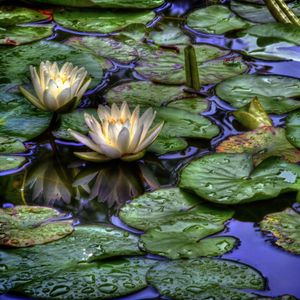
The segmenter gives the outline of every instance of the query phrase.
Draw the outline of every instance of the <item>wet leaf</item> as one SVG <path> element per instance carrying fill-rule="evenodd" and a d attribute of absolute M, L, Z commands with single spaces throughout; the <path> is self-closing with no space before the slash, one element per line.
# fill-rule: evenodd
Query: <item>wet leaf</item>
<path fill-rule="evenodd" d="M 202 202 L 200 198 L 177 188 L 168 188 L 146 193 L 136 198 L 130 203 L 124 206 L 121 210 L 119 216 L 129 226 L 143 230 L 148 230 L 156 227 L 162 224 L 167 223 L 174 222 L 178 220 L 184 220 L 188 221 L 197 220 L 201 220 L 207 223 L 223 224 L 224 222 L 232 217 L 234 211 L 215 208 L 207 204 Z"/>
<path fill-rule="evenodd" d="M 188 144 L 185 139 L 182 138 L 172 137 L 159 136 L 152 145 L 148 148 L 150 152 L 153 152 L 159 155 L 162 155 L 171 152 L 175 152 L 183 150 L 187 148 Z"/>
<path fill-rule="evenodd" d="M 16 45 L 24 44 L 39 40 L 45 38 L 46 38 L 52 35 L 52 26 L 47 26 L 43 25 L 45 26 L 18 26 L 7 28 L 0 29 L 0 44 L 7 45 L 18 46 Z"/>
<path fill-rule="evenodd" d="M 0 283 L 0 288 L 3 292 L 17 288 L 23 284 L 33 282 L 41 278 L 47 279 L 50 275 L 54 275 L 59 271 L 67 271 L 69 267 L 77 269 L 81 264 L 105 258 L 126 255 L 138 255 L 142 254 L 138 247 L 138 237 L 127 232 L 108 225 L 104 225 L 98 226 L 89 225 L 76 227 L 74 232 L 63 239 L 55 241 L 51 243 L 21 249 L 4 251 L 0 252 L 0 262 L 6 266 L 1 269 Z"/>
<path fill-rule="evenodd" d="M 242 289 L 253 289 L 262 290 L 264 287 L 264 279 L 258 271 L 247 266 L 230 260 L 222 260 L 206 258 L 201 259 L 168 261 L 160 262 L 150 269 L 147 275 L 147 281 L 159 291 L 164 296 L 180 300 L 192 299 L 196 300 L 213 298 L 216 299 L 247 299 L 256 298 L 256 296 L 239 290 Z"/>
<path fill-rule="evenodd" d="M 1 136 L 0 139 L 0 153 L 7 153 L 11 154 L 25 152 L 26 150 L 26 149 L 23 143 L 20 141 L 14 138 L 6 136 Z"/>
<path fill-rule="evenodd" d="M 263 231 L 271 233 L 276 239 L 275 244 L 281 247 L 285 250 L 296 254 L 300 254 L 300 233 L 299 229 L 300 225 L 300 214 L 288 207 L 285 211 L 279 212 L 267 215 L 265 217 L 260 223 L 260 227 Z"/>
<path fill-rule="evenodd" d="M 135 70 L 145 78 L 154 82 L 166 84 L 185 84 L 186 80 L 184 66 L 184 61 L 183 48 L 178 48 L 180 52 L 178 52 L 168 49 L 161 49 L 147 53 L 147 56 L 143 56 L 139 61 Z M 200 80 L 201 85 L 217 83 L 227 78 L 243 73 L 248 67 L 238 58 L 232 63 L 228 64 L 222 59 L 220 57 L 228 53 L 228 52 L 212 46 L 206 45 L 197 45 L 199 46 L 194 46 L 197 57 Z M 217 58 L 219 59 L 212 60 L 212 59 Z"/>
<path fill-rule="evenodd" d="M 26 158 L 19 156 L 8 156 L 0 155 L 0 171 L 6 171 L 12 169 L 18 168 L 22 166 L 26 161 Z"/>
<path fill-rule="evenodd" d="M 218 34 L 222 34 L 233 30 L 237 30 L 246 28 L 250 26 L 250 23 L 233 14 L 230 9 L 225 6 L 219 5 L 212 5 L 205 8 L 199 9 L 195 11 L 188 15 L 187 21 L 187 25 L 193 29 L 209 33 Z"/>
<path fill-rule="evenodd" d="M 216 153 L 197 159 L 192 162 L 182 171 L 181 176 L 180 187 L 191 190 L 200 196 L 212 202 L 223 204 L 237 204 L 275 198 L 280 194 L 292 191 L 300 191 L 300 166 L 285 162 L 278 158 L 272 157 L 264 161 L 255 168 L 253 164 L 253 158 L 248 154 L 234 154 Z"/>
<path fill-rule="evenodd" d="M 62 9 L 54 12 L 54 20 L 60 25 L 66 28 L 71 29 L 78 31 L 98 32 L 103 33 L 110 33 L 118 31 L 125 29 L 130 25 L 137 24 L 141 26 L 145 26 L 149 22 L 155 17 L 155 13 L 151 11 L 110 11 L 106 10 L 84 9 Z"/>
<path fill-rule="evenodd" d="M 228 102 L 233 106 L 237 108 L 245 107 L 254 97 L 258 97 L 258 98 L 266 112 L 281 114 L 300 108 L 300 102 L 296 99 L 300 94 L 300 80 L 298 79 L 280 76 L 269 76 L 251 75 L 247 74 L 234 77 L 226 80 L 217 85 L 216 90 L 217 95 L 222 99 Z"/>
<path fill-rule="evenodd" d="M 253 155 L 254 163 L 256 166 L 262 161 L 267 158 L 271 156 L 276 156 L 281 157 L 287 161 L 293 163 L 300 162 L 300 151 L 290 144 L 286 137 L 285 133 L 285 129 L 281 128 L 275 128 L 270 126 L 268 127 L 261 127 L 252 131 L 246 132 L 246 133 L 230 137 L 224 141 L 220 143 L 216 149 L 217 152 L 234 153 L 248 153 Z"/>
<path fill-rule="evenodd" d="M 67 61 L 72 63 L 77 66 L 81 67 L 81 66 L 85 67 L 89 75 L 92 79 L 91 87 L 96 85 L 102 80 L 102 68 L 96 57 L 90 54 L 77 50 L 72 47 L 49 41 L 42 41 L 9 49 L 5 48 L 0 48 L 0 67 L 2 71 L 0 75 L 0 82 L 5 83 L 9 83 L 22 84 L 30 81 L 29 68 L 30 65 L 39 65 L 41 61 L 57 61 L 60 65 Z"/>
<path fill-rule="evenodd" d="M 286 133 L 287 137 L 291 144 L 292 144 L 298 148 L 300 148 L 300 111 L 297 111 L 290 114 L 289 115 L 286 120 Z"/>
<path fill-rule="evenodd" d="M 43 244 L 63 238 L 73 232 L 72 220 L 60 220 L 65 216 L 52 208 L 32 206 L 17 206 L 12 208 L 0 209 L 0 244 L 2 245 L 16 247 L 26 247 L 38 244 Z"/>
<path fill-rule="evenodd" d="M 145 277 L 148 270 L 155 262 L 151 260 L 132 258 L 114 260 L 110 262 L 103 262 L 82 264 L 59 271 L 45 278 L 37 279 L 16 289 L 32 297 L 52 299 L 109 299 L 133 293 L 147 286 Z"/>

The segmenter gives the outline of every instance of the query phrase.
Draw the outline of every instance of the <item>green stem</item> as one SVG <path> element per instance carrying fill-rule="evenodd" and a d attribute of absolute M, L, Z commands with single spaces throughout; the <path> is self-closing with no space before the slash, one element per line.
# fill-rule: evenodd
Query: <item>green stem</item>
<path fill-rule="evenodd" d="M 291 23 L 291 22 L 284 12 L 282 11 L 280 7 L 275 0 L 266 0 L 266 4 L 270 12 L 277 21 L 281 23 Z"/>
<path fill-rule="evenodd" d="M 276 1 L 278 5 L 282 11 L 283 12 L 284 12 L 291 22 L 293 24 L 297 26 L 300 26 L 300 21 L 299 19 L 294 13 L 287 5 L 284 1 L 285 0 L 278 0 Z"/>
<path fill-rule="evenodd" d="M 200 90 L 201 87 L 200 82 L 198 67 L 197 59 L 194 47 L 191 44 L 184 49 L 185 60 L 185 64 L 186 84 L 187 86 L 195 90 Z"/>

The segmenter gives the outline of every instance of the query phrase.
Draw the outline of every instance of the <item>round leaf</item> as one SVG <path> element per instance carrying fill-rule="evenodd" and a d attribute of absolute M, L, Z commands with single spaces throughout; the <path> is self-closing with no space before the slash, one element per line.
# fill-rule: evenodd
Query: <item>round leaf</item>
<path fill-rule="evenodd" d="M 4 171 L 21 167 L 26 161 L 27 160 L 23 157 L 19 156 L 6 156 L 0 155 L 0 171 Z"/>
<path fill-rule="evenodd" d="M 286 120 L 286 132 L 288 140 L 295 146 L 298 148 L 300 148 L 300 111 L 296 111 L 296 112 L 291 113 Z"/>
<path fill-rule="evenodd" d="M 215 153 L 217 154 L 208 155 L 194 161 L 187 166 L 183 171 L 181 175 L 180 187 L 192 190 L 200 196 L 210 201 L 222 204 L 236 204 L 274 198 L 282 193 L 300 190 L 300 166 L 288 163 L 273 157 L 263 161 L 258 167 L 254 168 L 253 164 L 253 160 L 248 154 L 233 154 Z"/>
<path fill-rule="evenodd" d="M 52 208 L 42 207 L 37 207 L 17 206 L 13 208 L 0 209 L 0 244 L 3 245 L 17 247 L 25 247 L 37 244 L 42 244 L 57 240 L 62 238 L 69 234 L 73 231 L 72 221 L 62 221 L 58 219 L 64 216 Z"/>
<path fill-rule="evenodd" d="M 292 97 L 300 97 L 300 79 L 278 76 L 269 76 L 249 75 L 247 74 L 234 77 L 226 80 L 217 85 L 216 90 L 217 95 L 222 99 L 228 102 L 233 106 L 237 108 L 241 108 L 251 102 L 254 97 L 258 97 L 263 107 L 267 112 L 281 114 L 300 108 L 300 102 Z"/>

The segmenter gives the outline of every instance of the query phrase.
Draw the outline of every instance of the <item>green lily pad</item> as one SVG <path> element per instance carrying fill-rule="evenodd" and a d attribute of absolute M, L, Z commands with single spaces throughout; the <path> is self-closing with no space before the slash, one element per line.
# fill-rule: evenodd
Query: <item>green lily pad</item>
<path fill-rule="evenodd" d="M 8 156 L 0 155 L 0 171 L 4 171 L 21 167 L 26 161 L 27 160 L 23 157 L 19 156 Z"/>
<path fill-rule="evenodd" d="M 133 2 L 129 0 L 122 0 L 118 1 L 112 0 L 32 0 L 29 2 L 33 3 L 32 2 L 44 4 L 49 4 L 65 6 L 78 7 L 92 7 L 111 8 L 134 9 L 149 9 L 157 7 L 163 4 L 165 0 L 146 0 L 148 1 L 143 0 L 135 1 Z"/>
<path fill-rule="evenodd" d="M 72 220 L 68 220 L 62 221 L 61 219 L 64 215 L 53 209 L 52 208 L 32 206 L 17 206 L 13 208 L 0 209 L 0 243 L 1 245 L 17 247 L 26 247 L 38 244 L 43 244 L 63 238 L 73 232 Z"/>
<path fill-rule="evenodd" d="M 147 286 L 145 277 L 148 270 L 153 264 L 153 260 L 130 258 L 132 259 L 120 259 L 109 262 L 81 264 L 57 272 L 52 274 L 46 278 L 39 278 L 26 284 L 17 288 L 18 291 L 35 298 L 60 299 L 109 299 L 133 293 Z"/>
<path fill-rule="evenodd" d="M 286 120 L 286 133 L 287 137 L 291 144 L 292 144 L 298 148 L 300 148 L 300 111 L 296 111 L 296 112 L 291 113 Z"/>
<path fill-rule="evenodd" d="M 54 12 L 54 20 L 60 25 L 66 28 L 71 29 L 78 31 L 98 32 L 103 33 L 110 33 L 122 30 L 130 25 L 137 24 L 141 26 L 145 26 L 149 22 L 155 17 L 155 13 L 151 11 L 109 11 L 105 10 L 85 9 L 62 9 Z"/>
<path fill-rule="evenodd" d="M 278 158 L 271 157 L 261 163 L 258 167 L 254 168 L 254 163 L 252 157 L 247 154 L 235 154 L 215 153 L 217 154 L 208 155 L 196 160 L 191 163 L 182 171 L 181 176 L 180 187 L 191 190 L 200 196 L 212 202 L 223 204 L 238 204 L 274 198 L 283 193 L 300 190 L 300 166 L 285 162 Z"/>
<path fill-rule="evenodd" d="M 180 53 L 169 49 L 162 49 L 150 52 L 145 56 L 140 59 L 135 70 L 145 78 L 154 82 L 166 84 L 185 84 L 186 80 L 184 66 L 184 61 L 183 48 L 180 48 Z M 227 63 L 220 57 L 228 53 L 215 47 L 207 45 L 199 45 L 194 46 L 197 58 L 199 71 L 200 83 L 203 85 L 216 83 L 228 78 L 242 73 L 246 71 L 247 67 L 245 64 L 237 59 L 232 63 Z M 220 59 L 211 60 L 218 57 Z"/>
<path fill-rule="evenodd" d="M 250 23 L 233 14 L 230 9 L 225 6 L 219 5 L 212 5 L 205 8 L 199 9 L 195 11 L 188 15 L 187 21 L 187 25 L 193 29 L 209 33 L 218 34 L 222 34 L 234 30 L 238 30 L 246 28 L 250 26 Z"/>
<path fill-rule="evenodd" d="M 17 139 L 6 136 L 2 136 L 1 138 L 0 136 L 0 153 L 9 153 L 11 154 L 25 152 L 26 150 L 26 149 L 23 143 Z"/>
<path fill-rule="evenodd" d="M 217 152 L 228 153 L 248 153 L 253 154 L 254 164 L 257 165 L 262 161 L 267 158 L 271 156 L 276 156 L 281 157 L 287 161 L 293 163 L 300 162 L 300 150 L 297 150 L 287 139 L 285 133 L 285 129 L 281 128 L 276 128 L 269 126 L 265 126 L 256 129 L 242 134 L 230 137 L 224 141 L 220 143 L 216 149 Z"/>
<path fill-rule="evenodd" d="M 222 224 L 232 217 L 234 211 L 215 208 L 203 203 L 200 198 L 177 188 L 169 188 L 167 189 L 162 189 L 152 192 L 147 193 L 136 198 L 130 203 L 125 205 L 121 210 L 119 216 L 125 223 L 132 227 L 144 230 L 148 230 L 166 223 L 174 222 L 178 220 L 182 220 L 191 221 L 199 219 L 207 223 Z"/>
<path fill-rule="evenodd" d="M 0 66 L 1 70 L 0 79 L 0 83 L 10 83 L 21 84 L 29 82 L 29 65 L 39 65 L 41 61 L 57 61 L 60 65 L 68 61 L 79 67 L 85 67 L 89 75 L 92 79 L 91 87 L 96 86 L 102 80 L 102 68 L 97 58 L 90 54 L 84 53 L 69 46 L 63 45 L 59 43 L 48 41 L 42 41 L 31 44 L 12 48 L 9 49 L 5 48 L 0 49 Z"/>
<path fill-rule="evenodd" d="M 242 32 L 248 34 L 252 36 L 264 38 L 272 38 L 274 43 L 274 40 L 280 41 L 284 41 L 299 45 L 300 43 L 300 28 L 297 26 L 291 24 L 277 23 L 268 23 L 270 24 L 265 24 L 253 26 Z M 300 4 L 299 7 L 300 9 Z"/>
<path fill-rule="evenodd" d="M 153 40 L 156 44 L 161 45 L 185 45 L 190 44 L 190 40 L 189 36 L 184 33 L 178 24 L 172 23 L 162 23 L 164 24 L 159 24 L 158 28 L 154 30 L 149 34 L 149 38 Z"/>
<path fill-rule="evenodd" d="M 147 281 L 159 291 L 163 295 L 175 299 L 182 300 L 191 299 L 189 300 L 211 299 L 246 299 L 257 298 L 256 296 L 239 290 L 240 289 L 251 289 L 262 290 L 264 287 L 264 279 L 258 271 L 248 266 L 229 260 L 222 260 L 207 258 L 202 259 L 167 261 L 160 262 L 150 269 L 147 275 Z"/>
<path fill-rule="evenodd" d="M 185 139 L 181 138 L 173 137 L 162 137 L 158 136 L 154 143 L 148 148 L 149 151 L 161 155 L 171 152 L 177 152 L 185 149 L 189 146 Z"/>
<path fill-rule="evenodd" d="M 270 232 L 276 239 L 275 244 L 281 247 L 287 251 L 300 255 L 300 234 L 299 230 L 300 222 L 300 214 L 288 207 L 285 211 L 279 212 L 267 215 L 260 223 L 260 227 L 262 231 Z"/>
<path fill-rule="evenodd" d="M 216 90 L 217 95 L 222 99 L 228 102 L 233 106 L 237 108 L 241 108 L 251 102 L 254 97 L 258 97 L 264 109 L 269 113 L 281 114 L 300 108 L 300 101 L 292 98 L 300 97 L 300 80 L 298 79 L 280 76 L 271 76 L 249 75 L 247 74 L 234 77 L 226 80 L 217 85 Z"/>
<path fill-rule="evenodd" d="M 41 13 L 35 10 L 23 7 L 13 6 L 0 6 L 0 27 L 9 27 L 22 24 L 25 23 L 38 21 L 46 19 L 47 17 Z"/>
<path fill-rule="evenodd" d="M 70 235 L 62 239 L 47 244 L 15 250 L 0 252 L 0 260 L 6 267 L 1 269 L 0 284 L 0 290 L 4 292 L 15 288 L 26 283 L 35 282 L 40 278 L 47 278 L 52 274 L 56 274 L 56 272 L 66 270 L 70 267 L 78 268 L 81 264 L 116 256 L 127 255 L 138 255 L 142 254 L 138 247 L 138 237 L 125 231 L 106 225 L 99 226 L 93 225 L 88 226 L 82 226 L 76 227 L 74 232 Z"/>
<path fill-rule="evenodd" d="M 37 26 L 18 26 L 7 28 L 0 28 L 0 44 L 8 45 L 12 45 L 14 46 L 28 43 L 42 39 L 51 36 L 53 27 L 51 25 L 43 26 L 39 26 L 35 25 Z"/>

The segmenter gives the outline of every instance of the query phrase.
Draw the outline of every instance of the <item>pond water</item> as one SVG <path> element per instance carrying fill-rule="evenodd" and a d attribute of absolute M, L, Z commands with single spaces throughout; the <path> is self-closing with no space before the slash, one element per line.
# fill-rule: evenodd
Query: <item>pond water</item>
<path fill-rule="evenodd" d="M 125 224 L 119 217 L 119 210 L 133 198 L 153 190 L 178 186 L 181 170 L 193 160 L 215 152 L 216 147 L 230 136 L 245 133 L 245 128 L 240 125 L 231 113 L 235 108 L 216 95 L 215 84 L 202 85 L 200 95 L 205 97 L 209 103 L 209 108 L 201 113 L 220 128 L 220 133 L 212 138 L 207 140 L 187 137 L 188 147 L 183 150 L 158 155 L 150 152 L 141 160 L 131 163 L 114 161 L 102 164 L 93 164 L 79 160 L 72 153 L 79 148 L 77 142 L 54 138 L 49 129 L 26 143 L 27 153 L 17 155 L 26 157 L 26 163 L 18 168 L 0 172 L 0 204 L 4 209 L 16 205 L 36 205 L 53 207 L 66 214 L 66 218 L 73 218 L 76 225 L 105 224 L 112 224 L 124 230 L 140 235 L 141 231 Z M 296 200 L 296 192 L 289 192 L 267 200 L 232 206 L 235 215 L 226 222 L 225 229 L 214 236 L 234 236 L 238 241 L 232 250 L 217 257 L 243 263 L 256 269 L 265 279 L 265 289 L 258 291 L 244 289 L 262 297 L 275 297 L 290 295 L 300 299 L 300 256 L 286 251 L 276 245 L 272 236 L 261 231 L 259 225 L 266 215 L 292 208 L 300 213 L 300 207 Z M 241 50 L 245 49 L 245 41 L 238 37 L 235 30 L 225 34 L 214 34 L 194 29 L 185 24 L 181 24 L 181 29 L 192 41 L 196 45 L 204 43 L 231 50 L 222 60 L 231 61 L 238 57 L 248 68 L 245 72 L 249 74 L 272 75 L 280 75 L 300 79 L 300 59 L 288 60 L 263 60 L 243 55 Z M 113 59 L 111 68 L 105 71 L 102 81 L 89 91 L 81 104 L 82 108 L 89 107 L 93 108 L 107 100 L 103 95 L 115 85 L 145 79 L 136 69 L 137 61 L 134 60 L 127 64 Z M 192 11 L 211 5 L 208 1 L 190 0 L 174 1 L 166 3 L 155 10 L 157 17 L 148 25 L 154 27 L 164 15 L 175 18 L 186 16 Z M 38 22 L 42 24 L 54 24 L 53 35 L 45 39 L 61 43 L 74 36 L 107 36 L 99 33 L 79 32 L 73 29 L 68 29 L 52 20 Z M 154 287 L 150 286 L 130 295 L 116 298 L 125 300 L 152 299 L 172 299 L 162 295 Z M 270 113 L 274 126 L 284 127 L 288 113 L 275 114 Z M 16 292 L 9 292 L 0 296 L 0 300 L 25 299 L 33 299 Z M 93 199 L 89 198 L 89 191 L 82 188 L 86 182 L 95 186 L 95 177 L 100 178 Z M 159 261 L 166 259 L 150 253 L 146 257 Z M 294 51 L 300 55 L 300 46 L 294 45 Z M 41 186 L 35 187 L 36 180 L 42 180 Z M 34 7 L 45 9 L 44 5 L 34 5 Z M 222 1 L 222 5 L 229 5 L 230 1 Z M 73 189 L 72 195 L 67 194 L 69 188 Z M 88 179 L 81 179 L 88 174 L 92 177 Z M 11 4 L 10 0 L 0 4 Z M 168 47 L 176 50 L 176 45 Z M 60 126 L 57 122 L 54 127 Z M 16 1 L 13 5 L 19 5 Z"/>

